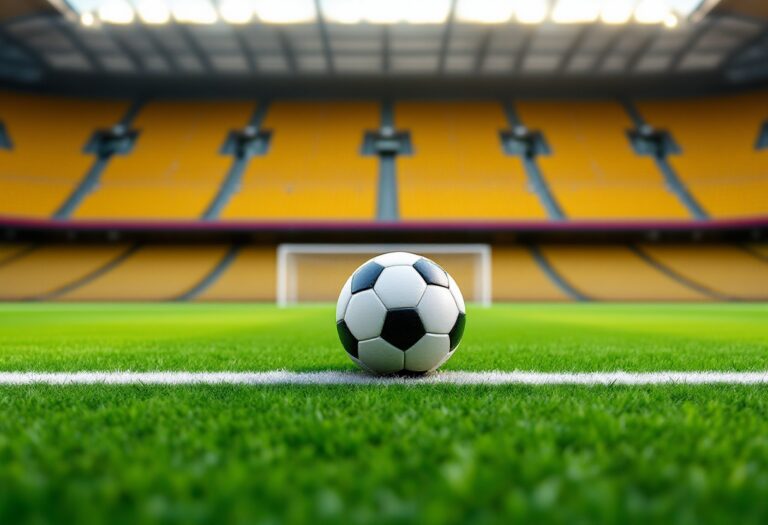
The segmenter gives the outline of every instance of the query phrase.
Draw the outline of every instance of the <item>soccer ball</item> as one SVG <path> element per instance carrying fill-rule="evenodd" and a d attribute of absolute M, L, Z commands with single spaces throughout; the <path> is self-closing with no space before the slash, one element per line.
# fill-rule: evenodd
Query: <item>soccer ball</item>
<path fill-rule="evenodd" d="M 344 284 L 337 303 L 336 320 L 339 337 L 350 358 L 363 369 L 379 374 L 416 374 L 434 371 L 451 356 L 461 340 L 465 325 L 465 305 L 461 292 L 452 277 L 433 261 L 415 254 L 403 252 L 393 252 L 377 256 L 359 267 Z"/>

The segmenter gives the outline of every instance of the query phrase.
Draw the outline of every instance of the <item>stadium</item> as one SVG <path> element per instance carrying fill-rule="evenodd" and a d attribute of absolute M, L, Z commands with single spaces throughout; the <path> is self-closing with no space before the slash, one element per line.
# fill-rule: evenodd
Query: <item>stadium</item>
<path fill-rule="evenodd" d="M 755 0 L 2 0 L 0 15 L 0 522 L 5 523 L 636 523 L 765 523 L 768 518 L 768 66 L 768 4 Z M 414 353 L 429 337 L 443 345 L 439 363 Z M 381 364 L 382 347 L 398 362 Z"/>

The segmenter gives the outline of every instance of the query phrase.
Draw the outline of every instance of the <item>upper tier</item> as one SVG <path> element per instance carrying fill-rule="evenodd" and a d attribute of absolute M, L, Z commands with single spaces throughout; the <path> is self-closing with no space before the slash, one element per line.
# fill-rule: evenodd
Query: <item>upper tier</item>
<path fill-rule="evenodd" d="M 386 211 L 388 219 L 449 221 L 644 220 L 759 217 L 768 215 L 768 93 L 763 92 L 706 98 L 620 103 L 616 101 L 445 101 L 399 100 L 387 105 L 379 101 L 152 101 L 140 106 L 124 101 L 85 100 L 0 92 L 0 217 L 118 220 L 198 219 L 278 221 L 295 220 L 374 221 Z M 666 133 L 670 145 L 665 155 L 643 154 L 629 137 L 644 122 Z M 105 134 L 120 122 L 137 135 L 130 148 L 108 156 L 92 139 L 98 131 Z M 376 152 L 371 145 L 383 128 L 396 130 L 401 150 L 396 154 Z M 517 152 L 509 137 L 522 124 L 536 142 L 536 155 Z M 259 138 L 247 155 L 232 136 Z"/>

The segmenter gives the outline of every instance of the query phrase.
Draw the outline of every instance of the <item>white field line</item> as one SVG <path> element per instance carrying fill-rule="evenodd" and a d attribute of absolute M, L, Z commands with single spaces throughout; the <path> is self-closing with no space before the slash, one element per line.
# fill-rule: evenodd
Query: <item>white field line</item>
<path fill-rule="evenodd" d="M 482 372 L 448 371 L 417 378 L 401 377 L 375 377 L 359 372 L 338 371 L 296 372 L 278 370 L 259 372 L 201 372 L 167 371 L 138 372 L 124 371 L 36 372 L 0 372 L 0 386 L 41 384 L 56 385 L 195 385 L 206 384 L 261 385 L 426 385 L 439 384 L 462 385 L 504 385 L 509 384 L 532 385 L 657 385 L 684 384 L 688 385 L 717 384 L 759 385 L 768 384 L 768 371 L 752 372 L 732 372 L 710 371 L 688 372 L 661 371 L 657 372 L 630 372 L 554 373 L 523 371 L 490 371 Z"/>

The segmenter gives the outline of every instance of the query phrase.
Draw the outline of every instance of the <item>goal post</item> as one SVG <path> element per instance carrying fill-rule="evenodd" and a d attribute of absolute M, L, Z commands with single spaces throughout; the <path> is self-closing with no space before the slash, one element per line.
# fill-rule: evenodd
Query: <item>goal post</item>
<path fill-rule="evenodd" d="M 278 306 L 282 307 L 308 302 L 335 302 L 346 279 L 363 262 L 379 254 L 396 251 L 405 251 L 419 254 L 434 260 L 445 268 L 459 284 L 466 300 L 485 306 L 491 305 L 492 276 L 491 271 L 491 247 L 487 244 L 299 244 L 288 243 L 277 246 L 277 283 L 276 296 Z"/>

